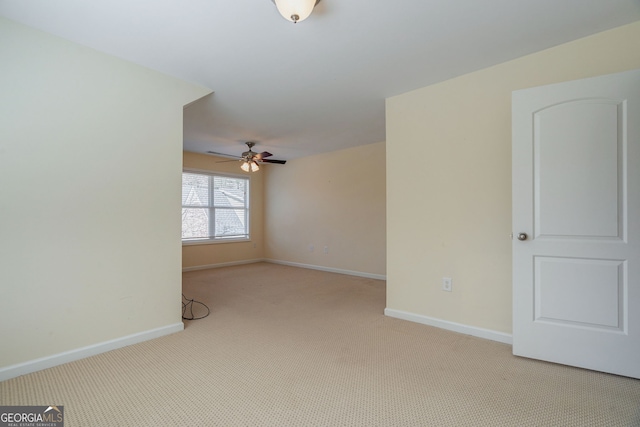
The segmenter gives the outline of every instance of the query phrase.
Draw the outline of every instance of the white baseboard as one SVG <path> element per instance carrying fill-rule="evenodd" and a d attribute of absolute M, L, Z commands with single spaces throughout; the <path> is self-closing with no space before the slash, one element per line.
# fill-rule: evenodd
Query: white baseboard
<path fill-rule="evenodd" d="M 233 266 L 240 265 L 256 263 L 265 261 L 265 259 L 251 259 L 249 260 L 244 260 L 222 263 L 212 264 L 196 266 L 182 268 L 182 272 L 194 271 L 201 270 L 217 268 Z"/>
<path fill-rule="evenodd" d="M 266 262 L 283 265 L 323 271 L 342 274 L 361 277 L 380 280 L 386 280 L 386 275 L 381 275 L 368 273 L 355 271 L 332 268 L 328 267 L 305 264 L 293 262 L 271 259 L 265 259 L 262 261 Z"/>
<path fill-rule="evenodd" d="M 381 275 L 355 271 L 332 268 L 307 264 L 286 261 L 271 259 L 252 259 L 248 260 L 243 260 L 231 262 L 212 264 L 182 268 L 182 272 L 186 272 L 209 269 L 241 265 L 261 262 L 265 262 L 302 268 L 311 269 L 342 274 L 374 279 L 381 280 L 386 280 L 386 275 Z"/>
<path fill-rule="evenodd" d="M 88 357 L 134 344 L 157 338 L 184 330 L 184 323 L 177 323 L 111 340 L 81 348 L 37 359 L 22 363 L 0 368 L 0 381 L 6 380 L 59 365 Z"/>
<path fill-rule="evenodd" d="M 495 341 L 512 345 L 512 335 L 505 333 L 476 327 L 438 319 L 394 309 L 385 308 L 384 313 L 386 316 L 414 322 L 431 326 L 455 332 Z"/>

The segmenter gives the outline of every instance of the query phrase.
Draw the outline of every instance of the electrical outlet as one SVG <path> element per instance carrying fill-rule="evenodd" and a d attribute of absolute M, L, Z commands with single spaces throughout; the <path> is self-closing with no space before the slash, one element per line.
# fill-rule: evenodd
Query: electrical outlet
<path fill-rule="evenodd" d="M 310 244 L 308 247 L 309 251 L 310 252 L 314 252 L 314 245 Z"/>
<path fill-rule="evenodd" d="M 329 249 L 328 246 L 324 246 L 324 254 L 328 254 Z"/>
<path fill-rule="evenodd" d="M 444 291 L 451 292 L 452 290 L 452 278 L 443 277 L 442 280 L 442 290 Z"/>

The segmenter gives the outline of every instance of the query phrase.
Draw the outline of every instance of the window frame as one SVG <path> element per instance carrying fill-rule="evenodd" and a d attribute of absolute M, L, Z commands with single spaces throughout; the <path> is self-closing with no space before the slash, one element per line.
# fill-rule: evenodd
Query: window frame
<path fill-rule="evenodd" d="M 221 237 L 211 236 L 204 238 L 181 238 L 182 245 L 199 245 L 229 243 L 246 242 L 251 241 L 251 178 L 245 175 L 229 173 L 223 173 L 215 171 L 190 168 L 183 168 L 182 174 L 188 173 L 207 176 L 211 181 L 217 177 L 224 178 L 241 179 L 246 181 L 246 203 L 244 208 L 234 208 L 237 209 L 244 209 L 246 217 L 246 237 Z M 209 210 L 209 226 L 211 232 L 211 225 L 213 224 L 215 230 L 215 211 L 216 207 L 214 203 L 214 198 L 212 193 L 213 187 L 209 186 L 209 196 L 210 204 L 207 206 L 196 206 L 200 208 L 205 208 Z M 186 206 L 181 204 L 183 210 Z M 186 207 L 196 207 L 187 205 Z"/>

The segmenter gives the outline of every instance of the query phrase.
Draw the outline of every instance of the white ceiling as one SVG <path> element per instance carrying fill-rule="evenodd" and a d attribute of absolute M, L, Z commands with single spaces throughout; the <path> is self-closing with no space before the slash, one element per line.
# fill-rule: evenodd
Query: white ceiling
<path fill-rule="evenodd" d="M 73 41 L 212 89 L 215 93 L 190 106 L 185 112 L 184 146 L 186 150 L 198 152 L 213 151 L 238 154 L 245 150 L 244 141 L 258 141 L 256 151 L 268 150 L 278 159 L 288 159 L 385 140 L 384 98 L 396 95 L 608 29 L 640 20 L 640 0 L 322 0 L 310 18 L 296 25 L 284 20 L 270 0 L 0 0 L 0 15 Z"/>

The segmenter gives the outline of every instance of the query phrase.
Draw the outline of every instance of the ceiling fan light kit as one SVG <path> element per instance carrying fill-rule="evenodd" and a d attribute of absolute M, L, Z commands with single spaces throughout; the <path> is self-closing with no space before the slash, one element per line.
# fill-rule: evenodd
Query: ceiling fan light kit
<path fill-rule="evenodd" d="M 241 168 L 243 171 L 247 172 L 251 171 L 252 172 L 257 172 L 259 169 L 259 165 L 254 161 L 243 161 Z"/>
<path fill-rule="evenodd" d="M 321 0 L 272 0 L 275 4 L 280 14 L 286 19 L 294 23 L 296 23 L 304 20 L 310 16 L 315 6 Z"/>

